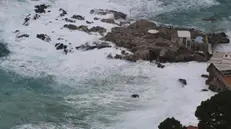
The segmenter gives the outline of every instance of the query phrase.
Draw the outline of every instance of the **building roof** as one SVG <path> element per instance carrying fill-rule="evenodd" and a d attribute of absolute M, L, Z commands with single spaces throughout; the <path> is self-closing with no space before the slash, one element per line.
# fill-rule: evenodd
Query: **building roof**
<path fill-rule="evenodd" d="M 183 37 L 190 38 L 191 38 L 191 34 L 190 31 L 177 30 L 179 31 L 177 31 L 178 37 L 185 38 Z"/>
<path fill-rule="evenodd" d="M 214 52 L 212 57 L 211 58 L 208 62 L 211 63 L 215 64 L 213 65 L 216 66 L 218 70 L 222 71 L 227 70 L 231 70 L 231 52 Z"/>

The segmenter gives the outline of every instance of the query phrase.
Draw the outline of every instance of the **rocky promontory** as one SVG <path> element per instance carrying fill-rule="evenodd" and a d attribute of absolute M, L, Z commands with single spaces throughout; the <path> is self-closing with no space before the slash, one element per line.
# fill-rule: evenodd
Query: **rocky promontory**
<path fill-rule="evenodd" d="M 107 33 L 101 40 L 109 41 L 115 43 L 116 46 L 122 47 L 126 48 L 134 54 L 128 55 L 120 55 L 120 59 L 130 60 L 128 61 L 147 60 L 151 61 L 153 60 L 157 60 L 160 62 L 179 62 L 196 61 L 200 62 L 209 60 L 210 56 L 209 51 L 209 43 L 212 46 L 219 43 L 229 43 L 229 39 L 228 39 L 226 34 L 222 32 L 223 33 L 217 33 L 207 34 L 201 31 L 191 28 L 176 28 L 169 26 L 156 25 L 155 23 L 147 20 L 139 20 L 128 26 L 124 27 L 115 27 L 111 29 L 111 32 Z M 186 31 L 190 32 L 192 41 L 190 45 L 186 47 L 186 42 L 184 38 L 178 37 L 177 31 Z M 202 37 L 202 43 L 195 43 L 197 42 L 192 40 L 198 37 Z"/>

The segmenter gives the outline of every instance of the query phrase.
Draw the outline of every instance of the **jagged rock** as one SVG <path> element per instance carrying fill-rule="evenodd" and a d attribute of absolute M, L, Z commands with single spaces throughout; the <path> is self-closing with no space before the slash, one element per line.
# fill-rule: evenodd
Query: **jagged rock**
<path fill-rule="evenodd" d="M 97 49 L 110 48 L 111 46 L 107 43 L 103 42 L 99 43 L 95 42 L 91 45 L 90 45 L 87 43 L 84 44 L 76 47 L 77 51 L 78 50 L 80 49 L 85 51 L 90 50 Z"/>
<path fill-rule="evenodd" d="M 67 15 L 67 11 L 63 10 L 65 9 L 60 8 L 59 11 L 61 11 L 60 17 L 62 17 L 66 15 Z"/>
<path fill-rule="evenodd" d="M 60 50 L 68 48 L 67 47 L 67 45 L 65 45 L 62 43 L 57 43 L 56 45 L 55 43 L 56 50 Z"/>
<path fill-rule="evenodd" d="M 67 28 L 71 30 L 77 30 L 78 28 L 76 25 L 72 24 L 66 24 L 62 27 Z"/>
<path fill-rule="evenodd" d="M 38 38 L 44 41 L 49 42 L 51 41 L 51 38 L 46 34 L 37 34 L 37 38 Z"/>
<path fill-rule="evenodd" d="M 95 22 L 86 21 L 87 24 L 91 24 Z"/>
<path fill-rule="evenodd" d="M 157 67 L 160 68 L 164 68 L 165 66 L 160 63 L 157 63 Z"/>
<path fill-rule="evenodd" d="M 223 32 L 219 33 L 216 33 L 208 34 L 208 42 L 212 44 L 227 43 L 231 42 L 230 41 L 228 38 L 228 36 Z"/>
<path fill-rule="evenodd" d="M 132 94 L 131 97 L 134 98 L 139 98 L 139 95 L 137 94 Z"/>
<path fill-rule="evenodd" d="M 99 20 L 101 18 L 94 17 L 94 20 Z"/>
<path fill-rule="evenodd" d="M 29 34 L 21 34 L 23 35 L 18 35 L 17 38 L 21 38 L 25 37 L 28 38 L 29 36 Z"/>
<path fill-rule="evenodd" d="M 33 18 L 33 20 L 36 20 L 41 17 L 40 16 L 39 14 L 35 14 Z"/>
<path fill-rule="evenodd" d="M 46 13 L 46 9 L 51 6 L 49 5 L 42 4 L 40 5 L 36 5 L 34 11 L 37 13 Z"/>
<path fill-rule="evenodd" d="M 115 20 L 120 19 L 126 19 L 127 17 L 127 15 L 121 12 L 116 11 L 112 10 L 102 9 L 92 9 L 90 12 L 90 14 L 105 15 L 110 14 L 114 14 L 114 19 L 117 19 Z"/>
<path fill-rule="evenodd" d="M 75 23 L 77 21 L 73 20 L 67 18 L 62 19 L 66 21 L 66 22 Z"/>
<path fill-rule="evenodd" d="M 73 15 L 71 18 L 79 20 L 85 20 L 85 18 L 83 16 L 79 15 Z"/>
<path fill-rule="evenodd" d="M 23 25 L 28 26 L 29 24 L 31 14 L 30 14 L 25 17 L 27 18 L 24 18 L 24 22 Z"/>
<path fill-rule="evenodd" d="M 184 85 L 187 85 L 187 83 L 186 79 L 178 79 L 179 82 Z"/>
<path fill-rule="evenodd" d="M 88 31 L 93 32 L 97 32 L 101 34 L 105 33 L 107 30 L 105 28 L 98 26 L 94 26 L 96 27 L 93 27 Z"/>

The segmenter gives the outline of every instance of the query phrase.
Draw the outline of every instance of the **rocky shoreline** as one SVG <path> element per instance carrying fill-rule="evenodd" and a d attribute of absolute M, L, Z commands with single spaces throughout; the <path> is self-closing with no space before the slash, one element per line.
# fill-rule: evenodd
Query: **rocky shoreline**
<path fill-rule="evenodd" d="M 113 59 L 121 59 L 130 61 L 134 62 L 138 60 L 144 60 L 151 61 L 155 60 L 159 62 L 184 62 L 193 61 L 204 62 L 209 60 L 211 56 L 208 50 L 208 42 L 213 47 L 214 45 L 222 43 L 229 43 L 229 40 L 227 36 L 224 32 L 218 33 L 207 33 L 191 28 L 179 28 L 170 26 L 160 25 L 156 25 L 154 22 L 142 19 L 136 21 L 132 21 L 127 18 L 127 15 L 122 12 L 112 10 L 104 9 L 93 9 L 88 12 L 92 15 L 95 15 L 94 20 L 97 21 L 99 20 L 103 23 L 108 24 L 112 24 L 116 27 L 111 28 L 108 32 L 107 29 L 102 26 L 94 26 L 90 28 L 86 25 L 77 26 L 75 21 L 86 21 L 86 24 L 94 25 L 94 21 L 88 21 L 85 17 L 78 14 L 73 14 L 71 18 L 65 17 L 68 13 L 68 12 L 61 8 L 59 9 L 60 13 L 59 18 L 66 22 L 61 29 L 68 29 L 71 31 L 82 31 L 90 35 L 95 34 L 101 35 L 100 41 L 95 41 L 93 45 L 86 43 L 80 46 L 68 47 L 65 43 L 59 42 L 55 43 L 55 48 L 58 50 L 63 50 L 65 54 L 69 53 L 74 51 L 74 49 L 78 50 L 84 46 L 84 50 L 92 50 L 96 48 L 100 49 L 104 48 L 111 47 L 110 43 L 114 44 L 115 46 L 127 49 L 129 51 L 121 51 L 121 54 L 112 55 L 110 54 L 106 57 Z M 30 21 L 39 19 L 44 13 L 50 13 L 50 5 L 40 4 L 42 5 L 36 5 L 34 10 L 36 15 L 29 14 L 24 20 L 23 25 L 28 26 L 30 25 Z M 186 42 L 184 38 L 182 39 L 176 35 L 178 31 L 188 31 L 191 35 L 191 39 L 194 39 L 199 36 L 203 38 L 203 42 L 199 44 L 191 44 L 190 48 L 185 46 Z M 49 35 L 40 33 L 36 37 L 46 42 L 52 41 Z M 17 36 L 15 37 L 19 39 L 24 38 L 28 38 L 31 34 L 20 33 L 20 31 L 16 29 Z M 105 15 L 113 15 L 109 18 L 100 18 L 96 16 L 103 16 Z M 205 41 L 207 38 L 207 44 Z M 49 22 L 52 24 L 52 21 Z"/>

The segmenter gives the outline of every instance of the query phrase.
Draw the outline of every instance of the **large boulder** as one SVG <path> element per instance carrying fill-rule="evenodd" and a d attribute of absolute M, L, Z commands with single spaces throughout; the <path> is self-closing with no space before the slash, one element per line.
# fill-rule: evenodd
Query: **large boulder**
<path fill-rule="evenodd" d="M 90 14 L 105 15 L 109 14 L 113 14 L 114 15 L 114 19 L 118 20 L 119 19 L 126 19 L 127 17 L 127 15 L 121 12 L 113 10 L 101 9 L 92 9 L 90 12 Z"/>
<path fill-rule="evenodd" d="M 229 43 L 230 41 L 227 35 L 223 32 L 219 33 L 216 33 L 208 34 L 208 39 L 209 43 L 214 44 L 225 43 Z"/>

